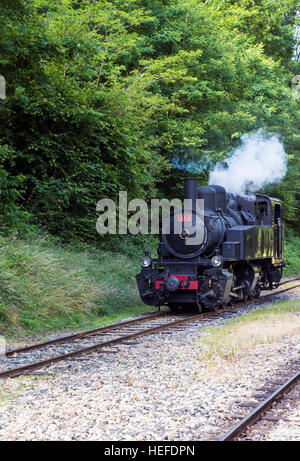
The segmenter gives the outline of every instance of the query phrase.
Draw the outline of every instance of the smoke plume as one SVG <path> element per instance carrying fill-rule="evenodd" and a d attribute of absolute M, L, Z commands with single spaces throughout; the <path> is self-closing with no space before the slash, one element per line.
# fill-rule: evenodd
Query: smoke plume
<path fill-rule="evenodd" d="M 183 170 L 190 173 L 195 174 L 200 174 L 209 169 L 212 164 L 210 160 L 208 155 L 204 156 L 202 156 L 201 160 L 195 160 L 194 157 L 190 160 L 186 159 L 182 159 L 177 156 L 172 159 L 172 163 L 174 169 Z"/>
<path fill-rule="evenodd" d="M 249 135 L 244 135 L 241 139 L 242 143 L 241 146 L 234 150 L 226 161 L 226 165 L 222 162 L 216 164 L 209 177 L 209 184 L 214 184 L 224 186 L 228 192 L 244 195 L 247 192 L 254 192 L 269 184 L 278 182 L 283 179 L 286 174 L 287 168 L 287 155 L 281 142 L 278 135 L 268 135 L 261 129 L 254 133 Z"/>

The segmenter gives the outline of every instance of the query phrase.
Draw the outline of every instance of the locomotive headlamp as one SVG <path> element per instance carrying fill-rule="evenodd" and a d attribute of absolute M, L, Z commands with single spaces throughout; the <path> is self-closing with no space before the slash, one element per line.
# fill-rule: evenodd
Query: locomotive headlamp
<path fill-rule="evenodd" d="M 216 255 L 212 257 L 211 262 L 212 266 L 217 267 L 221 266 L 223 262 L 223 258 L 219 255 Z"/>
<path fill-rule="evenodd" d="M 141 266 L 144 268 L 148 268 L 150 265 L 151 267 L 152 259 L 150 256 L 144 256 L 141 260 Z"/>

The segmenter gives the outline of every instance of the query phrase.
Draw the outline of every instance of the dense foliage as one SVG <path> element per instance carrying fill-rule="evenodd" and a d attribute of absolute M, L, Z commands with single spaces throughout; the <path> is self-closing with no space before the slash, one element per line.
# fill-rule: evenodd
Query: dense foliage
<path fill-rule="evenodd" d="M 293 58 L 295 27 L 300 0 L 206 0 L 54 0 L 2 0 L 0 6 L 0 74 L 6 77 L 8 98 L 0 101 L 0 184 L 2 197 L 0 208 L 3 224 L 18 226 L 21 220 L 29 219 L 66 238 L 95 238 L 96 202 L 103 197 L 116 198 L 119 190 L 127 190 L 130 196 L 151 197 L 158 195 L 173 195 L 184 172 L 175 168 L 174 159 L 183 162 L 190 159 L 204 163 L 201 179 L 207 181 L 208 166 L 223 158 L 239 143 L 241 135 L 261 127 L 283 137 L 290 160 L 289 172 L 283 185 L 268 189 L 287 201 L 286 219 L 300 231 L 299 148 L 300 109 L 298 100 L 292 98 L 291 77 L 300 72 Z"/>

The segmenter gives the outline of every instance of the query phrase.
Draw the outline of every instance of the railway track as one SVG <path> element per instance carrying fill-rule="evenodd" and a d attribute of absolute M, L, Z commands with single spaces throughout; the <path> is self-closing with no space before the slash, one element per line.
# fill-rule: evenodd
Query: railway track
<path fill-rule="evenodd" d="M 289 379 L 288 379 L 259 403 L 247 416 L 242 419 L 235 425 L 224 435 L 218 441 L 232 441 L 236 439 L 240 436 L 244 434 L 247 429 L 261 419 L 266 417 L 265 414 L 271 409 L 275 402 L 277 403 L 279 400 L 284 399 L 289 392 L 294 389 L 296 384 L 300 382 L 300 370 Z M 269 421 L 279 422 L 280 418 L 269 418 Z M 294 399 L 299 399 L 300 395 L 294 395 L 289 398 Z"/>
<path fill-rule="evenodd" d="M 135 340 L 140 337 L 154 334 L 167 333 L 172 329 L 181 328 L 188 324 L 194 323 L 195 324 L 200 323 L 206 325 L 213 320 L 221 316 L 225 313 L 235 312 L 237 308 L 259 303 L 263 300 L 270 298 L 299 286 L 299 278 L 282 282 L 280 288 L 272 292 L 257 299 L 235 304 L 233 308 L 229 307 L 223 309 L 216 312 L 207 312 L 194 315 L 176 316 L 165 311 L 123 322 L 77 333 L 20 348 L 5 351 L 6 359 L 12 358 L 20 358 L 32 354 L 35 361 L 11 368 L 10 367 L 0 372 L 0 378 L 6 378 L 19 376 L 65 360 L 72 359 L 96 351 L 100 353 L 112 353 L 117 351 L 113 349 L 116 345 Z M 62 346 L 62 353 L 57 354 L 57 347 Z M 39 356 L 39 350 L 42 354 L 49 353 L 46 358 Z M 70 351 L 70 347 L 75 346 Z M 285 289 L 281 287 L 286 285 Z M 51 356 L 51 352 L 55 354 Z"/>

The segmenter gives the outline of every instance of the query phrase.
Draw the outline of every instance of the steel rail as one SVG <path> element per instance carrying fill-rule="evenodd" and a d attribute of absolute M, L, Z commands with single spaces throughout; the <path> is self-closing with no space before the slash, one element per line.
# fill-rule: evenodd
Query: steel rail
<path fill-rule="evenodd" d="M 34 350 L 53 345 L 61 344 L 67 341 L 72 341 L 77 339 L 81 339 L 86 337 L 100 334 L 106 332 L 112 331 L 120 328 L 121 327 L 137 324 L 150 320 L 168 315 L 168 311 L 153 314 L 143 317 L 127 321 L 109 325 L 100 327 L 93 329 L 71 334 L 50 340 L 45 341 L 30 345 L 19 348 L 11 349 L 6 351 L 5 356 L 9 357 L 19 353 L 25 353 Z M 261 296 L 260 298 L 236 304 L 235 307 L 239 307 L 239 306 L 253 303 L 257 303 L 261 299 L 270 297 L 288 290 L 293 288 L 288 288 L 279 292 L 274 292 Z M 300 280 L 300 278 L 296 278 L 294 279 L 290 279 L 282 282 L 280 286 L 290 283 L 294 281 Z M 294 286 L 297 287 L 298 285 Z"/>
<path fill-rule="evenodd" d="M 118 329 L 122 327 L 144 322 L 154 319 L 166 316 L 168 312 L 161 312 L 143 317 L 130 320 L 123 322 L 100 327 L 93 329 L 80 332 L 54 339 L 41 342 L 31 345 L 26 346 L 19 348 L 7 350 L 5 354 L 7 357 L 12 356 L 15 354 L 27 352 L 49 346 L 50 345 L 55 345 L 63 343 L 67 341 L 72 341 L 77 339 L 81 339 L 90 336 L 100 334 L 106 332 L 112 331 Z"/>
<path fill-rule="evenodd" d="M 300 280 L 300 276 L 298 275 L 294 276 L 288 278 L 284 278 L 281 283 L 282 284 L 284 284 L 290 282 Z"/>
<path fill-rule="evenodd" d="M 293 377 L 289 379 L 255 408 L 250 414 L 245 417 L 223 436 L 217 440 L 220 441 L 231 441 L 240 435 L 250 426 L 260 419 L 263 414 L 270 408 L 275 401 L 281 399 L 300 379 L 300 372 L 297 372 Z"/>
<path fill-rule="evenodd" d="M 119 343 L 140 337 L 145 336 L 185 323 L 200 319 L 206 319 L 220 314 L 226 312 L 227 308 L 214 312 L 206 312 L 195 315 L 144 330 L 122 336 L 103 342 L 99 343 L 74 351 L 64 354 L 52 357 L 47 359 L 0 372 L 0 378 L 14 377 L 52 364 L 70 358 L 89 353 L 96 350 Z M 100 334 L 104 332 L 111 331 L 134 324 L 152 320 L 152 319 L 167 316 L 166 312 L 161 312 L 149 316 L 102 327 L 84 332 L 76 333 L 72 335 L 48 341 L 23 348 L 11 350 L 6 353 L 10 356 L 17 353 L 21 353 L 59 343 L 71 339 L 81 339 L 87 336 L 92 335 Z M 236 304 L 235 308 L 261 302 L 262 300 L 292 289 L 300 285 L 299 284 L 260 297 L 256 299 Z"/>
<path fill-rule="evenodd" d="M 29 364 L 16 368 L 0 372 L 0 378 L 16 377 L 26 372 L 35 370 L 58 362 L 70 358 L 85 354 L 110 346 L 140 337 L 153 334 L 174 326 L 197 320 L 204 317 L 206 315 L 202 313 L 196 315 L 164 324 L 134 333 L 129 334 L 112 339 L 99 343 L 74 351 Z"/>

